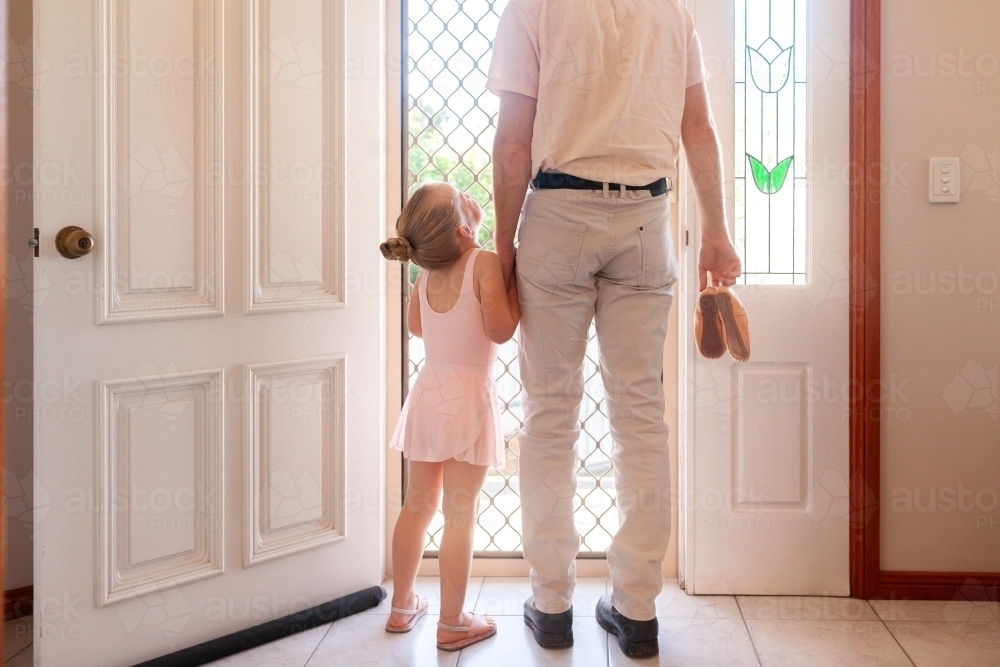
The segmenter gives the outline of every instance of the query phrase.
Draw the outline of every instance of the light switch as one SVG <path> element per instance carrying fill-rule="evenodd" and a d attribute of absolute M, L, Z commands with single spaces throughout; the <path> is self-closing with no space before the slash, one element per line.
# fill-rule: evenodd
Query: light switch
<path fill-rule="evenodd" d="M 960 158 L 932 158 L 930 164 L 929 203 L 958 203 L 960 199 Z"/>

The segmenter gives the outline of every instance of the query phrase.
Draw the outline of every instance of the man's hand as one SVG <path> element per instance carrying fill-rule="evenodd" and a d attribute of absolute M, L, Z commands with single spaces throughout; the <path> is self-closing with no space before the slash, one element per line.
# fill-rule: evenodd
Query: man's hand
<path fill-rule="evenodd" d="M 704 291 L 708 286 L 710 281 L 712 286 L 732 286 L 742 272 L 741 261 L 728 235 L 722 237 L 703 240 L 699 257 L 699 291 Z"/>
<path fill-rule="evenodd" d="M 510 287 L 512 280 L 515 262 L 516 250 L 514 244 L 502 244 L 498 242 L 496 249 L 497 254 L 500 258 L 503 271 L 503 276 L 506 287 Z"/>

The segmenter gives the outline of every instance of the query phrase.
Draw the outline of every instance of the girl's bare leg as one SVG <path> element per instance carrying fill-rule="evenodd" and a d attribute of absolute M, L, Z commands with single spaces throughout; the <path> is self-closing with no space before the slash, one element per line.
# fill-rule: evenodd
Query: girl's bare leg
<path fill-rule="evenodd" d="M 403 609 L 414 609 L 416 604 L 414 586 L 424 547 L 428 527 L 435 514 L 441 499 L 445 463 L 409 462 L 406 498 L 394 529 L 392 547 L 394 589 L 391 605 Z M 396 626 L 405 624 L 410 618 L 400 614 L 392 613 L 388 623 Z"/>
<path fill-rule="evenodd" d="M 440 621 L 446 625 L 468 627 L 473 617 L 463 609 L 470 575 L 474 532 L 477 521 L 477 511 L 479 495 L 486 478 L 489 466 L 478 466 L 454 460 L 444 461 L 444 493 L 443 502 L 444 528 L 439 554 L 441 597 Z M 438 629 L 438 641 L 449 642 L 461 639 L 463 634 Z"/>

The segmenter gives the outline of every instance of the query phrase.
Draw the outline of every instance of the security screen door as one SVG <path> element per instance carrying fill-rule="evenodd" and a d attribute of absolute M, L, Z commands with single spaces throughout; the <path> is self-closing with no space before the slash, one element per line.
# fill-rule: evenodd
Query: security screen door
<path fill-rule="evenodd" d="M 682 346 L 685 405 L 682 451 L 681 575 L 688 593 L 849 595 L 848 492 L 848 382 L 849 188 L 852 171 L 849 162 L 849 5 L 845 0 L 692 0 L 689 4 L 704 46 L 711 101 L 724 145 L 730 223 L 746 274 L 737 290 L 749 311 L 752 346 L 750 363 L 736 363 L 728 356 L 711 362 L 695 354 L 693 342 Z M 689 249 L 682 317 L 691 317 L 696 296 L 694 244 Z M 694 229 L 694 201 L 688 186 L 686 221 Z M 691 331 L 690 319 L 681 333 Z"/>
<path fill-rule="evenodd" d="M 475 198 L 487 211 L 480 242 L 491 249 L 494 223 L 491 156 L 499 99 L 485 90 L 493 39 L 507 0 L 408 0 L 408 169 L 410 190 L 427 181 L 446 180 Z M 610 454 L 612 445 L 598 362 L 597 341 L 592 330 L 585 360 L 585 394 L 582 407 L 575 518 L 582 539 L 581 556 L 602 557 L 618 527 Z M 521 549 L 517 435 L 522 419 L 516 338 L 501 347 L 495 372 L 502 413 L 502 428 L 506 443 L 506 465 L 503 471 L 491 471 L 483 490 L 474 547 L 478 556 L 519 556 Z M 422 340 L 409 338 L 409 378 L 414 382 L 423 362 Z M 428 531 L 426 548 L 430 556 L 438 550 L 443 522 L 440 512 Z M 412 267 L 410 281 L 416 278 L 416 267 Z"/>

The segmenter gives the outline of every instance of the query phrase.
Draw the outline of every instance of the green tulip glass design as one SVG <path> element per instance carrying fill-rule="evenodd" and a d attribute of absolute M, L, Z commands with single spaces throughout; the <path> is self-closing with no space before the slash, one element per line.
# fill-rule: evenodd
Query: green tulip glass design
<path fill-rule="evenodd" d="M 772 195 L 780 191 L 786 181 L 791 165 L 793 161 L 793 157 L 789 157 L 783 160 L 771 170 L 768 170 L 760 160 L 748 154 L 747 156 L 750 162 L 752 174 L 756 185 L 761 192 L 767 195 Z"/>

